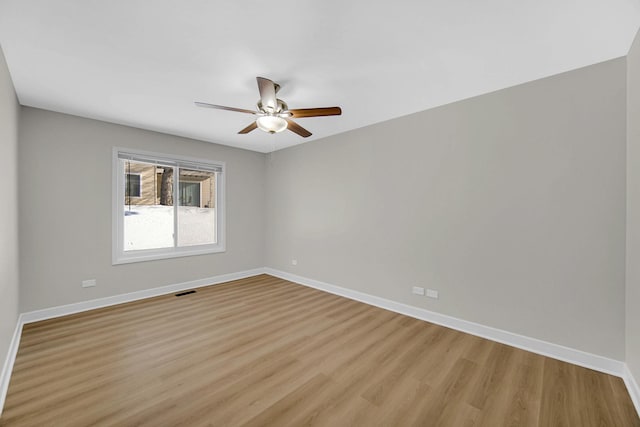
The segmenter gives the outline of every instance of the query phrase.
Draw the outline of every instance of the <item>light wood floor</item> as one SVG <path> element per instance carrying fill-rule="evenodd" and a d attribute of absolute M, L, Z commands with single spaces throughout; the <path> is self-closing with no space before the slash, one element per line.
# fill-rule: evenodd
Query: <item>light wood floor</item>
<path fill-rule="evenodd" d="M 354 426 L 640 426 L 640 422 L 621 379 L 534 354 L 264 275 L 197 290 L 196 294 L 181 297 L 165 296 L 25 325 L 0 426 L 92 426 L 99 425 L 198 426 L 278 426 L 297 425 Z"/>

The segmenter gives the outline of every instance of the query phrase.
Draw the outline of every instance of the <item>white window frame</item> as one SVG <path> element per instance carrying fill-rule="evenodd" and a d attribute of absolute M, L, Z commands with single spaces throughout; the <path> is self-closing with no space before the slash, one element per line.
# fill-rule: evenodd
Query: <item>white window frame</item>
<path fill-rule="evenodd" d="M 226 166 L 225 162 L 144 151 L 120 147 L 113 147 L 112 164 L 112 264 L 114 265 L 147 261 L 224 252 L 226 251 L 225 200 L 225 180 Z M 206 165 L 218 168 L 222 171 L 216 173 L 215 207 L 216 211 L 216 244 L 177 247 L 177 236 L 174 235 L 174 246 L 166 248 L 124 251 L 124 220 L 125 198 L 125 170 L 120 156 L 127 154 L 152 159 L 161 162 L 171 162 L 180 164 L 187 169 L 191 165 Z M 179 185 L 174 185 L 174 205 L 177 209 L 179 198 Z M 177 221 L 176 215 L 173 222 Z"/>

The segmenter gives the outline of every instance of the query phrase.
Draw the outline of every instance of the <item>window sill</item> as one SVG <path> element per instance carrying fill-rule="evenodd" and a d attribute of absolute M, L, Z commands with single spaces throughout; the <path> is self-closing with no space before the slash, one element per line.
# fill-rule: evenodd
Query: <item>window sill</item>
<path fill-rule="evenodd" d="M 157 250 L 136 251 L 131 253 L 123 254 L 114 254 L 112 261 L 112 265 L 116 265 L 133 263 L 150 261 L 174 258 L 193 256 L 226 252 L 226 248 L 224 246 L 212 245 L 213 246 L 194 248 L 173 248 L 169 250 L 165 249 Z"/>

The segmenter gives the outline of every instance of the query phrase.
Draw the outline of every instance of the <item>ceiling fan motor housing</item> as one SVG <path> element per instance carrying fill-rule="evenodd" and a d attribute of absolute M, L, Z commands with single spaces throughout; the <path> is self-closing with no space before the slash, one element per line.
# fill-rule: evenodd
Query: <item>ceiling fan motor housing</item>
<path fill-rule="evenodd" d="M 272 114 L 276 114 L 284 111 L 288 111 L 288 106 L 285 102 L 280 99 L 276 99 L 277 103 L 277 106 L 276 111 L 271 112 L 264 108 L 261 100 L 257 100 L 257 107 L 260 112 L 267 114 L 272 113 Z"/>

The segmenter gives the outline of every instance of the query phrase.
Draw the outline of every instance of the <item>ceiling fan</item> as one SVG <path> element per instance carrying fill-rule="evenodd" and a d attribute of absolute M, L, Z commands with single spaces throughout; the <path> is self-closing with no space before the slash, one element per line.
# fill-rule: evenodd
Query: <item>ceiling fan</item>
<path fill-rule="evenodd" d="M 264 131 L 272 134 L 281 132 L 287 129 L 305 138 L 313 134 L 292 120 L 294 118 L 300 118 L 341 115 L 342 111 L 340 107 L 313 108 L 299 109 L 289 109 L 286 103 L 275 96 L 280 89 L 280 85 L 266 78 L 260 77 L 256 77 L 260 94 L 260 98 L 257 103 L 257 111 L 211 104 L 200 102 L 195 102 L 196 106 L 246 113 L 258 116 L 256 120 L 246 127 L 238 132 L 240 134 L 246 134 L 258 128 Z"/>

